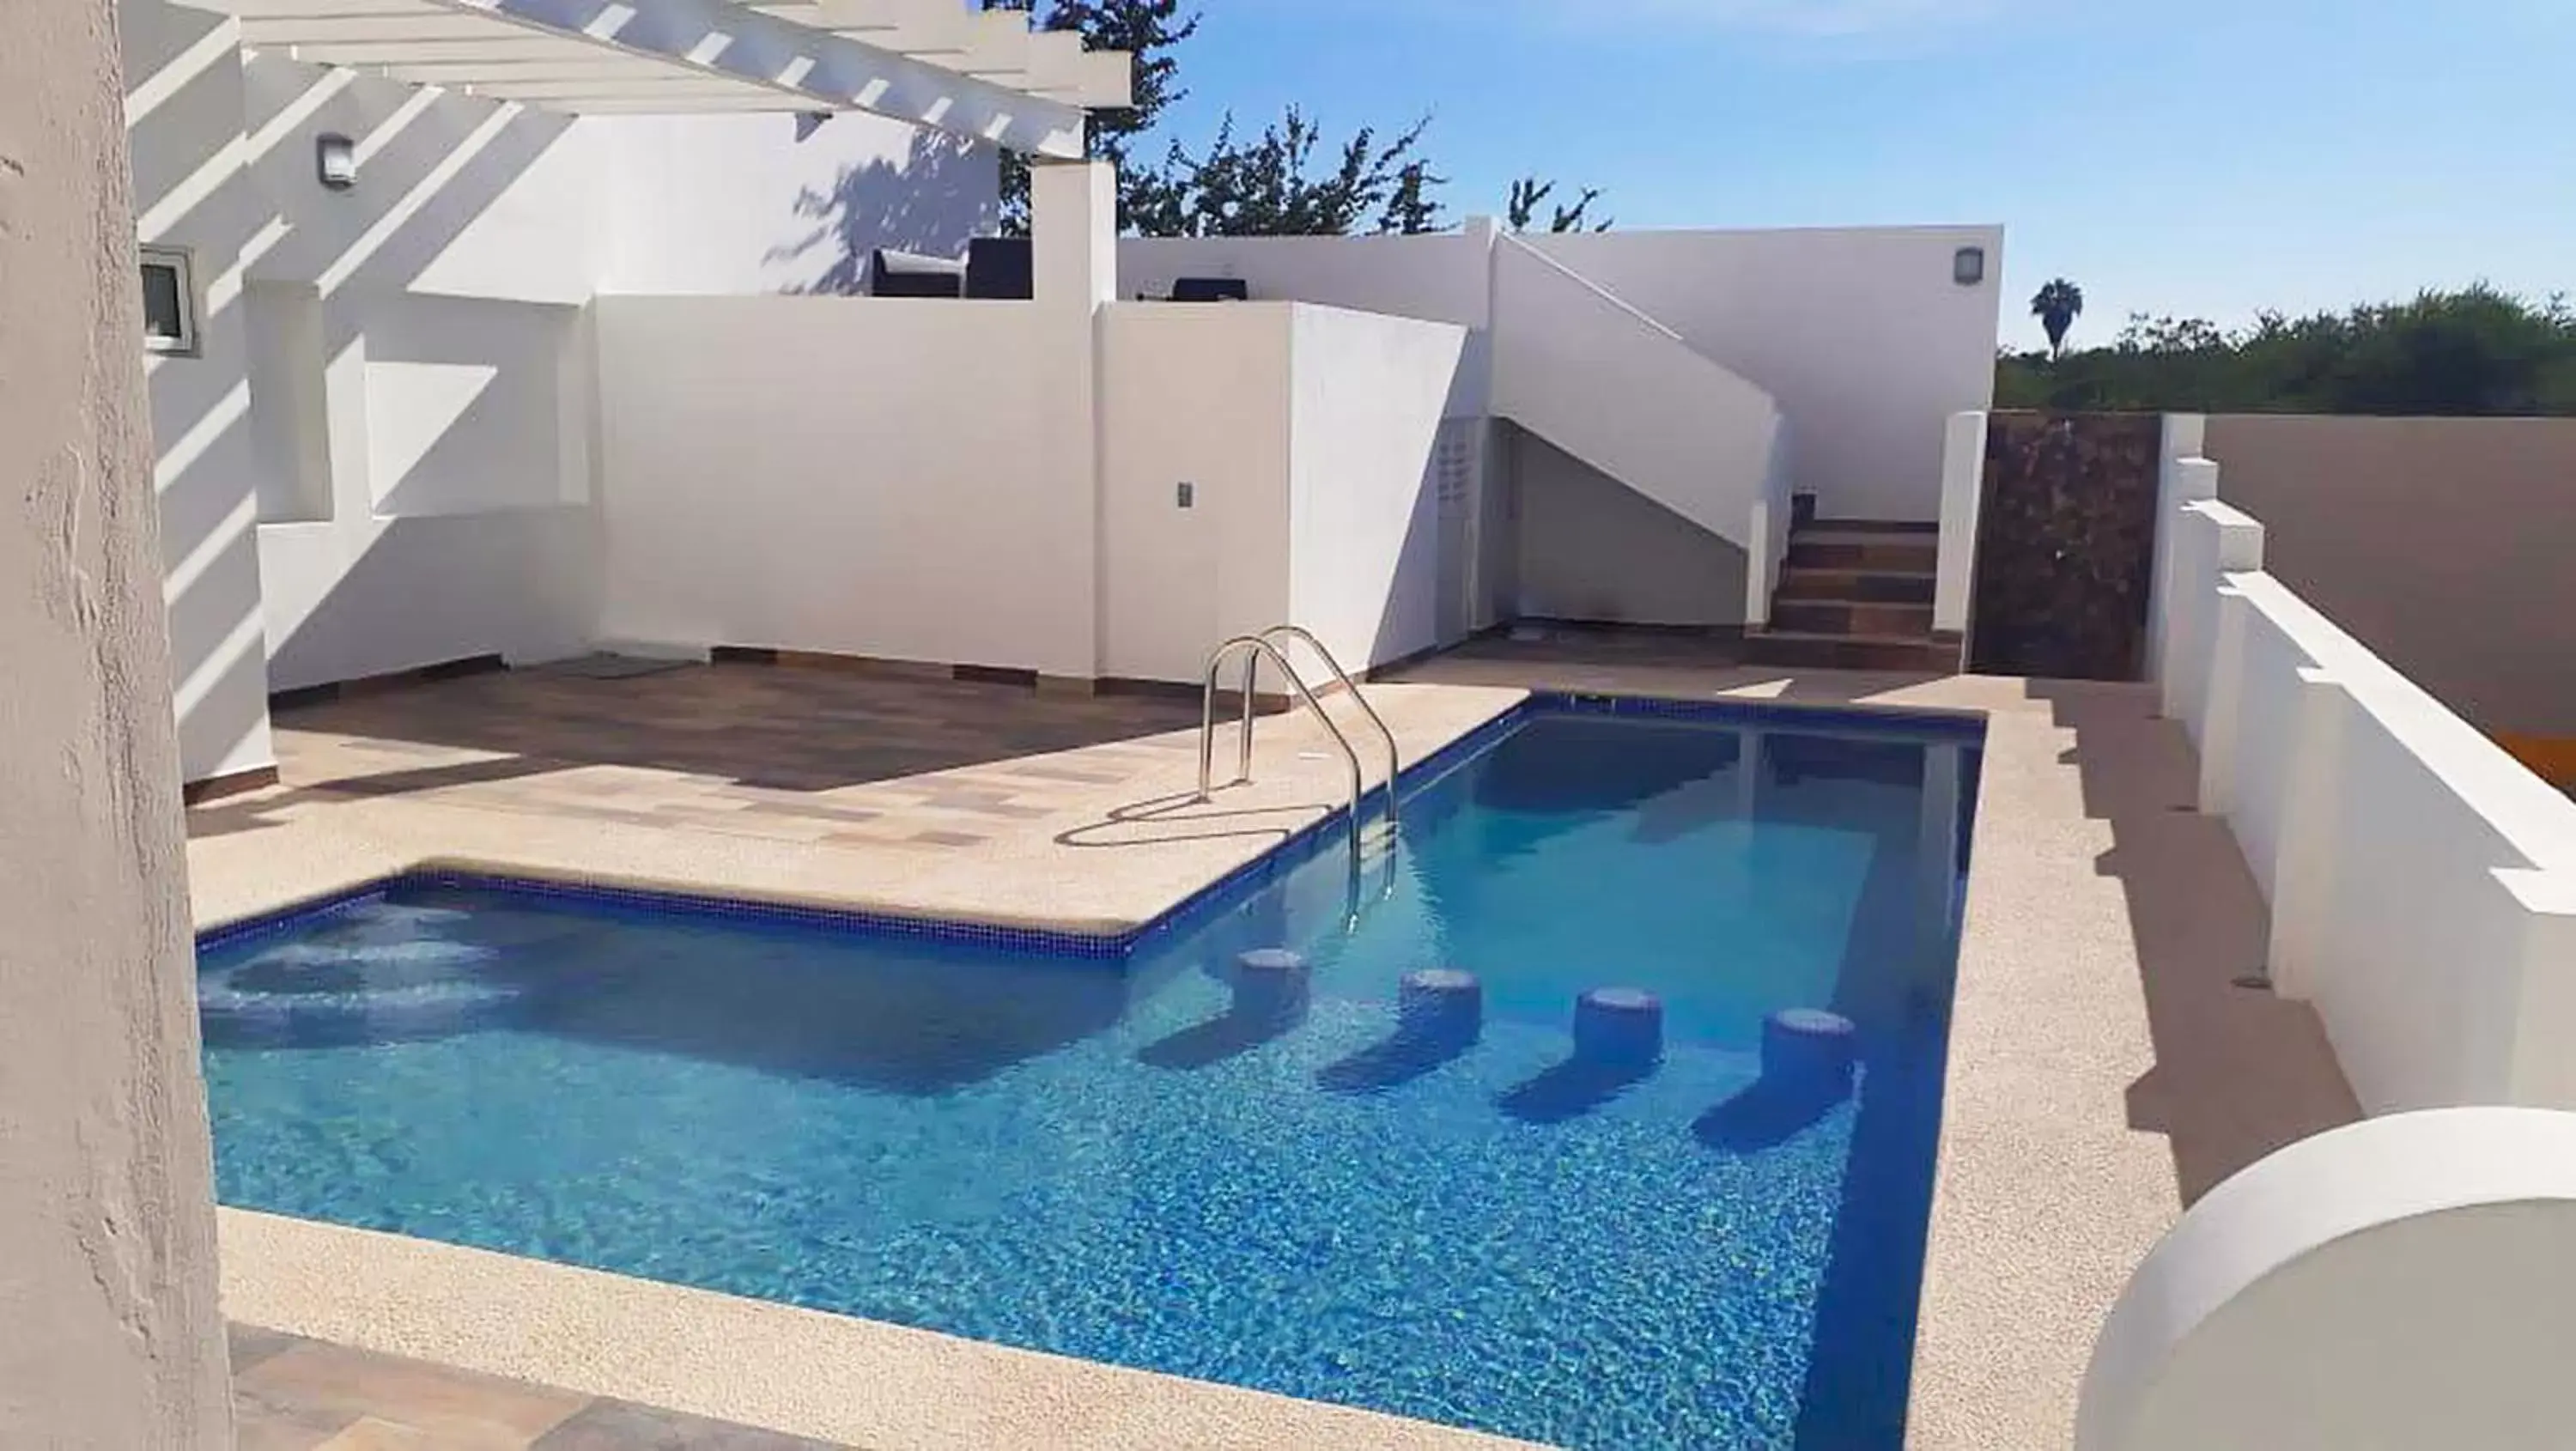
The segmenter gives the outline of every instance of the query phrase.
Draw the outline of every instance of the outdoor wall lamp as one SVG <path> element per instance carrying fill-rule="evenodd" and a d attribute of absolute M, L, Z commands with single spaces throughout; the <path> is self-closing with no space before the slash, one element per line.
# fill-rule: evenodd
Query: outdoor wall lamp
<path fill-rule="evenodd" d="M 1984 280 L 1986 269 L 1986 254 L 1984 248 L 1971 246 L 1958 249 L 1954 254 L 1953 277 L 1955 283 L 1962 286 L 1977 286 Z"/>
<path fill-rule="evenodd" d="M 324 133 L 316 137 L 316 162 L 318 179 L 325 188 L 344 192 L 355 185 L 357 168 L 353 142 L 348 136 L 336 133 Z"/>

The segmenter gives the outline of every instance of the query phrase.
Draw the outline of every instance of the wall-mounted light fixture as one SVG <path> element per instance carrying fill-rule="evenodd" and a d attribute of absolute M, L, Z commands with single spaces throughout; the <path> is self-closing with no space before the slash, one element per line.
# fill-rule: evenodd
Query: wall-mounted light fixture
<path fill-rule="evenodd" d="M 1986 254 L 1983 247 L 1961 247 L 1954 253 L 1953 268 L 1953 281 L 1960 286 L 1975 286 L 1981 284 L 1986 275 Z"/>
<path fill-rule="evenodd" d="M 316 162 L 318 179 L 325 188 L 337 191 L 348 190 L 354 186 L 357 174 L 354 144 L 348 136 L 336 133 L 323 133 L 316 137 Z"/>

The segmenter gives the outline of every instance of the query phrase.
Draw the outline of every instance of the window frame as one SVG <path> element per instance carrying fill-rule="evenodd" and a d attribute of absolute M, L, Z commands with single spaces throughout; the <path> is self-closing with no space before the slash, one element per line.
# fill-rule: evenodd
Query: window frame
<path fill-rule="evenodd" d="M 168 246 L 142 245 L 138 247 L 138 288 L 142 285 L 143 270 L 156 267 L 167 268 L 176 275 L 180 308 L 179 326 L 175 336 L 151 332 L 147 318 L 144 336 L 145 352 L 163 356 L 200 357 L 200 323 L 201 299 L 196 289 L 193 253 L 188 249 Z"/>

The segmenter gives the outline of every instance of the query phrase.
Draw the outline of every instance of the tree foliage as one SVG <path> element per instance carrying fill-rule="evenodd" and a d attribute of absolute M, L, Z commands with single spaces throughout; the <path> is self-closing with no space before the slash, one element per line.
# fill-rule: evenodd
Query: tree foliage
<path fill-rule="evenodd" d="M 1151 175 L 1131 169 L 1134 144 L 1155 125 L 1163 110 L 1189 95 L 1180 82 L 1175 49 L 1197 32 L 1201 17 L 1179 0 L 1054 0 L 1039 22 L 1043 29 L 1080 31 L 1088 48 L 1128 52 L 1133 57 L 1132 106 L 1094 109 L 1088 115 L 1086 155 L 1117 165 L 1120 175 L 1119 209 L 1121 230 L 1132 229 L 1134 209 L 1151 189 Z M 1028 223 L 1029 176 L 1026 158 L 1008 151 L 1001 158 L 1000 188 L 1005 235 L 1025 235 Z M 1034 12 L 1036 0 L 982 0 L 983 9 Z"/>
<path fill-rule="evenodd" d="M 1140 234 L 1161 236 L 1340 235 L 1362 230 L 1399 231 L 1407 221 L 1426 231 L 1437 208 L 1427 193 L 1439 180 L 1415 154 L 1428 119 L 1385 142 L 1364 126 L 1327 153 L 1324 166 L 1315 165 L 1323 133 L 1314 121 L 1292 105 L 1282 121 L 1266 126 L 1257 138 L 1239 140 L 1230 114 L 1206 149 L 1194 156 L 1175 139 L 1134 220 Z"/>
<path fill-rule="evenodd" d="M 1149 163 L 1139 148 L 1169 106 L 1186 98 L 1176 50 L 1196 33 L 1202 17 L 1183 0 L 1048 0 L 1040 22 L 1045 28 L 1079 30 L 1089 48 L 1126 51 L 1136 57 L 1132 107 L 1091 112 L 1087 154 L 1119 166 L 1119 229 L 1146 236 L 1305 235 L 1369 231 L 1411 234 L 1440 230 L 1445 225 L 1439 192 L 1448 182 L 1421 153 L 1428 117 L 1389 140 L 1370 127 L 1327 145 L 1319 122 L 1296 106 L 1254 136 L 1239 136 L 1230 112 L 1206 147 L 1194 152 L 1176 138 L 1166 141 L 1163 157 Z M 1026 235 L 1029 173 L 1025 159 L 1008 153 L 1001 159 L 1002 228 L 1007 235 Z M 1553 208 L 1550 231 L 1607 230 L 1612 223 L 1589 216 L 1600 193 L 1587 187 L 1572 205 Z M 1513 229 L 1521 231 L 1554 186 L 1531 179 L 1512 187 Z M 1038 12 L 1038 0 L 980 0 L 984 9 Z"/>
<path fill-rule="evenodd" d="M 2428 291 L 2411 300 L 2296 318 L 2267 312 L 2250 328 L 2228 331 L 2204 319 L 2134 316 L 2112 346 L 2053 356 L 2038 351 L 2005 355 L 1998 370 L 1998 406 L 2076 409 L 2305 412 L 2392 415 L 2473 415 L 2576 414 L 2576 313 L 2563 297 L 2536 304 L 2480 284 L 2460 291 Z"/>
<path fill-rule="evenodd" d="M 1538 208 L 1554 191 L 1555 182 L 1530 177 L 1513 182 L 1508 195 L 1506 218 L 1509 229 L 1515 232 L 1529 232 L 1536 219 Z M 1570 206 L 1560 205 L 1553 207 L 1547 231 L 1559 234 L 1587 230 L 1606 233 L 1614 223 L 1607 219 L 1590 223 L 1589 210 L 1600 194 L 1597 188 L 1585 188 Z"/>
<path fill-rule="evenodd" d="M 2062 277 L 2048 282 L 2035 294 L 2030 305 L 2032 315 L 2040 320 L 2049 341 L 2052 357 L 2063 357 L 2066 338 L 2074 322 L 2084 311 L 2084 295 L 2076 284 Z"/>

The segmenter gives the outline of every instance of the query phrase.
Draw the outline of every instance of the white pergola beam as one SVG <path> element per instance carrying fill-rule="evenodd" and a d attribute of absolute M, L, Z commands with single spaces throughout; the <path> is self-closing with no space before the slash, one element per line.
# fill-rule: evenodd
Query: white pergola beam
<path fill-rule="evenodd" d="M 971 11 L 955 0 L 784 0 L 758 11 L 727 0 L 220 0 L 241 21 L 244 46 L 287 50 L 304 62 L 376 69 L 396 78 L 584 112 L 655 100 L 690 111 L 703 98 L 741 109 L 864 110 L 1042 156 L 1079 157 L 1085 106 L 1126 103 L 1132 67 L 1124 54 L 1085 53 L 1076 35 L 1028 31 L 1025 13 Z M 583 67 L 543 72 L 494 69 L 538 63 Z M 634 93 L 606 86 L 630 79 L 619 63 L 631 63 Z M 555 82 L 594 82 L 601 87 L 561 90 Z M 703 84 L 662 86 L 660 77 Z"/>
<path fill-rule="evenodd" d="M 800 96 L 815 110 L 861 109 L 1044 157 L 1077 158 L 1082 155 L 1084 123 L 1082 108 L 994 84 L 851 38 L 815 29 L 721 0 L 433 0 L 460 20 L 484 15 L 542 33 L 591 42 L 663 62 Z"/>
<path fill-rule="evenodd" d="M 551 40 L 532 36 L 514 36 L 488 40 L 419 42 L 346 42 L 290 46 L 294 58 L 314 64 L 399 71 L 425 66 L 450 68 L 453 81 L 471 78 L 460 73 L 510 63 L 598 61 L 613 54 L 583 43 Z M 615 64 L 638 64 L 628 57 L 614 57 Z"/>
<path fill-rule="evenodd" d="M 246 17 L 241 21 L 244 44 L 257 48 L 320 46 L 347 43 L 404 43 L 484 40 L 499 32 L 494 22 L 478 16 L 417 10 L 399 14 L 312 14 L 296 16 Z"/>
<path fill-rule="evenodd" d="M 787 98 L 733 81 L 644 74 L 615 78 L 478 82 L 464 89 L 474 96 L 544 105 L 553 104 L 577 110 L 583 102 L 624 100 L 657 101 L 680 111 L 687 108 L 673 103 L 709 98 L 755 98 L 775 109 L 786 109 L 793 103 Z"/>
<path fill-rule="evenodd" d="M 793 112 L 802 110 L 784 95 L 744 87 L 739 95 L 691 98 L 683 102 L 643 95 L 589 99 L 565 108 L 587 115 L 747 112 Z"/>
<path fill-rule="evenodd" d="M 691 73 L 674 71 L 625 57 L 601 59 L 594 50 L 587 56 L 532 56 L 495 60 L 406 61 L 382 66 L 387 73 L 413 83 L 453 88 L 476 87 L 480 93 L 490 94 L 486 86 L 509 83 L 611 80 L 653 77 L 670 81 L 707 79 Z"/>

